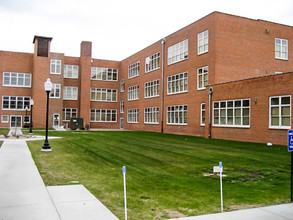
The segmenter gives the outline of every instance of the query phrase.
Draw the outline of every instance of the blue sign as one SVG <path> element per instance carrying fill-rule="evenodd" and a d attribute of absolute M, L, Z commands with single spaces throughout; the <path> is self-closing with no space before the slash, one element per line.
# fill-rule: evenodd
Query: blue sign
<path fill-rule="evenodd" d="M 293 130 L 289 130 L 288 133 L 288 151 L 291 152 L 293 151 Z"/>
<path fill-rule="evenodd" d="M 123 165 L 122 170 L 123 174 L 126 174 L 126 167 L 124 166 Z"/>
<path fill-rule="evenodd" d="M 221 170 L 222 167 L 222 162 L 219 162 L 219 166 Z"/>

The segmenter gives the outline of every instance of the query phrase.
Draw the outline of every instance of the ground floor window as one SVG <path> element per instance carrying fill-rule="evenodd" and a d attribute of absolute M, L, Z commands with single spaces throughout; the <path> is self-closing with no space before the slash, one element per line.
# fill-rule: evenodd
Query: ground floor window
<path fill-rule="evenodd" d="M 144 109 L 144 122 L 147 124 L 158 124 L 159 122 L 159 107 L 149 107 Z"/>
<path fill-rule="evenodd" d="M 175 106 L 168 106 L 167 109 L 167 124 L 182 125 L 187 125 L 187 105 L 177 105 Z"/>
<path fill-rule="evenodd" d="M 201 126 L 205 126 L 205 117 L 206 107 L 205 103 L 201 103 L 201 111 L 200 124 Z"/>
<path fill-rule="evenodd" d="M 71 118 L 77 118 L 77 108 L 63 108 L 63 121 L 70 121 Z"/>
<path fill-rule="evenodd" d="M 127 120 L 128 123 L 138 123 L 139 121 L 138 117 L 139 115 L 139 109 L 128 109 Z"/>
<path fill-rule="evenodd" d="M 270 105 L 270 110 L 269 114 L 270 120 L 270 128 L 279 128 L 290 129 L 291 127 L 291 97 L 290 95 L 286 95 L 284 96 L 276 96 L 270 97 L 270 101 L 269 99 Z"/>
<path fill-rule="evenodd" d="M 250 99 L 241 99 L 239 100 L 217 101 L 213 102 L 213 125 L 220 126 L 242 127 L 249 127 L 250 125 Z"/>
<path fill-rule="evenodd" d="M 26 124 L 30 123 L 30 116 L 24 116 L 24 123 Z"/>
<path fill-rule="evenodd" d="M 91 122 L 116 122 L 117 120 L 117 110 L 111 109 L 91 109 L 91 113 L 90 118 Z"/>
<path fill-rule="evenodd" d="M 4 123 L 8 123 L 9 121 L 9 116 L 7 115 L 2 115 L 1 118 L 1 122 Z"/>

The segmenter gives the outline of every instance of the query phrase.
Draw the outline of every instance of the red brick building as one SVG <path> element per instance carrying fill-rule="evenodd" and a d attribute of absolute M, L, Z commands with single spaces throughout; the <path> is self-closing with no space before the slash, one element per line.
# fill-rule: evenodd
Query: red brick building
<path fill-rule="evenodd" d="M 287 131 L 292 126 L 292 112 L 293 64 L 292 57 L 293 27 L 260 20 L 254 20 L 218 12 L 214 12 L 185 27 L 129 57 L 121 61 L 111 61 L 92 58 L 91 42 L 81 42 L 80 57 L 68 57 L 61 53 L 54 53 L 50 51 L 51 38 L 35 36 L 33 42 L 35 47 L 34 54 L 0 51 L 0 95 L 2 107 L 0 111 L 1 118 L 0 127 L 15 126 L 16 122 L 21 126 L 30 121 L 30 99 L 34 99 L 33 118 L 34 127 L 45 127 L 46 94 L 44 90 L 44 83 L 49 77 L 54 85 L 50 98 L 50 127 L 65 125 L 73 117 L 83 118 L 85 128 L 124 128 L 130 130 L 141 130 L 181 134 L 257 142 L 271 142 L 277 144 L 287 144 Z"/>

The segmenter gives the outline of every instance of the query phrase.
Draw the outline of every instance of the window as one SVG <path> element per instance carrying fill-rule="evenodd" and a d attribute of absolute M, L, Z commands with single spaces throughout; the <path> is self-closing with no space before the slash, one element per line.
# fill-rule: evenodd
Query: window
<path fill-rule="evenodd" d="M 51 59 L 50 64 L 50 73 L 53 74 L 61 74 L 61 60 L 59 60 Z"/>
<path fill-rule="evenodd" d="M 3 75 L 3 86 L 20 87 L 31 87 L 31 74 L 29 73 L 18 73 L 4 72 Z"/>
<path fill-rule="evenodd" d="M 121 100 L 120 103 L 120 113 L 124 113 L 124 100 Z"/>
<path fill-rule="evenodd" d="M 60 98 L 60 84 L 52 84 L 52 89 L 50 93 L 50 98 Z"/>
<path fill-rule="evenodd" d="M 159 80 L 153 80 L 155 81 L 146 82 L 145 85 L 145 98 L 148 98 L 155 97 L 159 96 L 159 88 L 160 84 Z"/>
<path fill-rule="evenodd" d="M 205 88 L 208 84 L 208 66 L 200 68 L 197 71 L 197 86 L 198 90 L 202 89 L 206 89 Z"/>
<path fill-rule="evenodd" d="M 77 79 L 78 78 L 79 66 L 77 65 L 64 65 L 64 78 L 73 78 Z"/>
<path fill-rule="evenodd" d="M 25 110 L 26 105 L 30 111 L 30 97 L 26 97 L 10 96 L 3 96 L 2 99 L 2 109 L 5 110 Z"/>
<path fill-rule="evenodd" d="M 117 122 L 117 110 L 113 109 L 91 109 L 90 121 L 93 122 Z"/>
<path fill-rule="evenodd" d="M 112 102 L 116 102 L 117 100 L 117 90 L 115 89 L 109 89 L 95 88 L 91 88 L 91 101 L 101 101 Z"/>
<path fill-rule="evenodd" d="M 176 125 L 187 125 L 187 105 L 177 105 L 175 106 L 168 106 L 167 109 L 167 124 Z"/>
<path fill-rule="evenodd" d="M 91 79 L 94 80 L 112 81 L 117 81 L 118 79 L 118 69 L 106 68 L 96 67 L 92 67 L 91 70 Z"/>
<path fill-rule="evenodd" d="M 205 31 L 204 31 L 198 34 L 198 55 L 208 52 L 209 35 L 209 31 L 207 30 Z"/>
<path fill-rule="evenodd" d="M 168 77 L 168 94 L 174 94 L 178 93 L 187 92 L 188 90 L 188 73 L 186 72 L 182 73 L 181 73 L 174 75 Z"/>
<path fill-rule="evenodd" d="M 270 97 L 270 126 L 268 127 L 273 128 L 279 128 L 290 129 L 291 127 L 291 96 L 289 95 L 285 95 L 287 96 L 278 96 Z"/>
<path fill-rule="evenodd" d="M 200 124 L 201 126 L 205 126 L 205 117 L 206 107 L 205 103 L 201 103 L 201 112 L 200 116 L 201 114 L 200 120 Z"/>
<path fill-rule="evenodd" d="M 128 87 L 128 100 L 138 100 L 139 98 L 139 85 L 135 85 L 135 86 Z"/>
<path fill-rule="evenodd" d="M 122 79 L 120 85 L 120 92 L 124 92 L 125 90 L 125 79 Z"/>
<path fill-rule="evenodd" d="M 284 39 L 275 38 L 275 58 L 277 59 L 281 59 L 288 60 L 288 40 Z"/>
<path fill-rule="evenodd" d="M 250 125 L 250 100 L 248 99 L 240 99 L 240 100 L 218 101 L 213 102 L 213 125 L 219 126 L 240 127 L 249 127 Z"/>
<path fill-rule="evenodd" d="M 78 100 L 78 87 L 76 87 L 64 86 L 63 89 L 63 99 L 66 100 Z"/>
<path fill-rule="evenodd" d="M 71 118 L 77 118 L 77 108 L 63 108 L 63 121 L 70 121 Z"/>
<path fill-rule="evenodd" d="M 135 77 L 135 76 L 139 76 L 139 70 L 140 62 L 136 62 L 136 63 L 129 65 L 128 70 L 128 77 L 129 79 Z"/>
<path fill-rule="evenodd" d="M 130 123 L 138 123 L 139 109 L 128 109 L 127 122 Z"/>
<path fill-rule="evenodd" d="M 160 68 L 160 52 L 158 52 L 148 57 L 146 57 L 145 62 L 145 71 L 146 73 L 152 71 L 153 71 Z"/>
<path fill-rule="evenodd" d="M 168 65 L 184 60 L 188 58 L 188 39 L 185 40 L 180 42 L 174 45 L 169 47 L 168 50 Z"/>
<path fill-rule="evenodd" d="M 1 120 L 2 123 L 8 123 L 9 121 L 9 116 L 7 115 L 2 115 Z"/>
<path fill-rule="evenodd" d="M 26 124 L 30 123 L 30 116 L 26 116 L 28 115 L 24 116 L 24 123 Z"/>
<path fill-rule="evenodd" d="M 144 109 L 144 123 L 149 124 L 159 124 L 159 107 L 149 107 Z"/>

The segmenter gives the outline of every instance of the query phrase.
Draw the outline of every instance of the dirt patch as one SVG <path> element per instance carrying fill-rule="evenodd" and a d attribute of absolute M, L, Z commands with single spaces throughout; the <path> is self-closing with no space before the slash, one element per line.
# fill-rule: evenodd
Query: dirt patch
<path fill-rule="evenodd" d="M 232 205 L 228 207 L 229 211 L 239 210 L 246 209 L 255 208 L 265 206 L 262 204 L 240 204 L 238 205 Z"/>
<path fill-rule="evenodd" d="M 163 212 L 158 213 L 155 217 L 155 219 L 158 219 L 163 217 L 164 216 L 168 216 L 168 218 L 178 218 L 185 217 L 187 216 L 178 211 L 174 210 L 164 209 Z"/>

